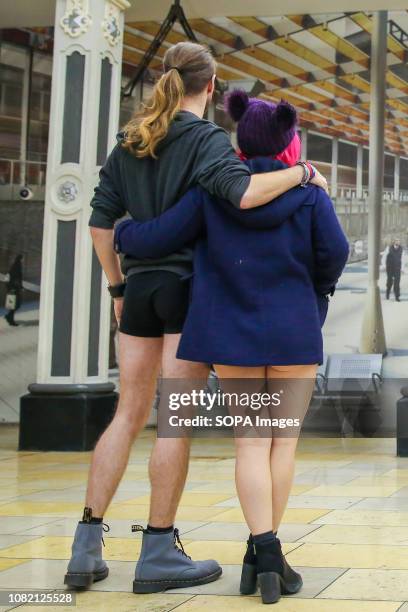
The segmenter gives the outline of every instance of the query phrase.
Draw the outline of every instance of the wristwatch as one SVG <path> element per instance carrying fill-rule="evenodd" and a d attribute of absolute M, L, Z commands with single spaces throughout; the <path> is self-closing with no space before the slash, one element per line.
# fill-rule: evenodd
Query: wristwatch
<path fill-rule="evenodd" d="M 108 287 L 107 288 L 112 298 L 120 298 L 124 296 L 125 289 L 126 287 L 126 283 L 124 282 L 117 285 L 108 285 Z"/>

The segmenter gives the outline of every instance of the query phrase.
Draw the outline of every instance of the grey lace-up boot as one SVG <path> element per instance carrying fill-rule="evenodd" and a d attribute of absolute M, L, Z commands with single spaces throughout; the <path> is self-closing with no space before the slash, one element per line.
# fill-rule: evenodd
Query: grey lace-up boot
<path fill-rule="evenodd" d="M 72 546 L 72 556 L 65 576 L 64 583 L 72 588 L 83 589 L 89 588 L 93 582 L 102 580 L 108 576 L 109 570 L 102 558 L 102 553 L 103 531 L 108 531 L 110 528 L 102 523 L 96 524 L 80 522 L 79 521 Z"/>
<path fill-rule="evenodd" d="M 185 553 L 179 538 L 178 529 L 168 533 L 152 533 L 145 530 L 140 526 L 133 526 L 131 531 L 143 531 L 143 538 L 141 554 L 137 564 L 133 586 L 133 593 L 151 593 L 173 588 L 183 588 L 205 584 L 216 580 L 222 573 L 222 569 L 215 560 L 194 561 Z"/>

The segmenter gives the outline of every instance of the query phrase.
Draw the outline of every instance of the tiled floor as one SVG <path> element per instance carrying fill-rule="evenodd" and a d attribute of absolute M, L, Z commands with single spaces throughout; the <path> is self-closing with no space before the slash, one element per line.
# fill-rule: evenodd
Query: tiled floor
<path fill-rule="evenodd" d="M 280 532 L 288 560 L 303 573 L 304 587 L 296 597 L 284 597 L 273 610 L 288 612 L 408 612 L 408 460 L 396 458 L 394 440 L 317 440 L 305 439 L 300 443 L 295 484 Z M 147 430 L 134 447 L 129 467 L 106 517 L 111 529 L 105 540 L 104 554 L 110 565 L 109 579 L 96 584 L 91 591 L 77 595 L 77 609 L 91 611 L 140 611 L 163 612 L 176 609 L 180 612 L 262 610 L 259 596 L 241 597 L 238 593 L 240 566 L 247 531 L 236 496 L 233 481 L 233 453 L 231 441 L 201 439 L 194 442 L 189 479 L 179 512 L 178 521 L 186 551 L 196 558 L 215 557 L 223 566 L 223 577 L 216 582 L 205 586 L 152 595 L 136 596 L 131 593 L 132 575 L 140 547 L 140 535 L 131 535 L 130 526 L 133 522 L 145 523 L 147 514 L 149 485 L 146 476 L 146 465 L 153 434 Z M 16 453 L 16 428 L 3 426 L 0 430 L 0 591 L 11 589 L 61 589 L 74 529 L 82 507 L 90 454 L 72 453 Z M 37 607 L 37 611 L 75 610 L 71 607 Z M 21 610 L 30 609 L 22 604 Z"/>

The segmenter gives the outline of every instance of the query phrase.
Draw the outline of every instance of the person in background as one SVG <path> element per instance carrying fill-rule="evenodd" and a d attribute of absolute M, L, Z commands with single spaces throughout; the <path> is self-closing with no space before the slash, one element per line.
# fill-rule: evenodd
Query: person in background
<path fill-rule="evenodd" d="M 391 289 L 394 288 L 395 301 L 400 302 L 400 284 L 403 249 L 399 238 L 395 238 L 389 248 L 386 258 L 386 272 L 387 276 L 386 295 L 386 299 L 389 301 Z"/>
<path fill-rule="evenodd" d="M 119 224 L 115 231 L 115 244 L 118 251 L 134 257 L 159 257 L 195 240 L 192 295 L 177 354 L 179 359 L 213 364 L 223 392 L 234 395 L 237 388 L 263 389 L 286 388 L 284 411 L 285 419 L 295 414 L 301 423 L 308 408 L 318 364 L 323 362 L 323 344 L 321 328 L 326 318 L 329 300 L 348 257 L 348 243 L 336 216 L 332 202 L 325 190 L 306 183 L 289 191 L 267 205 L 253 210 L 237 210 L 221 199 L 213 197 L 200 187 L 192 189 L 175 205 L 158 217 L 143 224 L 130 219 Z M 291 568 L 283 555 L 277 532 L 285 510 L 292 483 L 299 430 L 290 431 L 285 436 L 266 427 L 258 436 L 235 434 L 237 492 L 250 533 L 243 565 L 240 590 L 242 594 L 254 594 L 258 579 L 263 603 L 275 603 L 282 594 L 295 594 L 302 586 L 302 577 Z M 293 106 L 283 101 L 277 105 L 258 99 L 249 99 L 245 92 L 237 90 L 228 97 L 227 108 L 233 119 L 238 121 L 237 134 L 240 155 L 252 173 L 269 172 L 297 164 L 300 156 L 300 141 L 296 130 L 297 114 Z M 315 171 L 309 163 L 303 163 L 307 179 Z"/>
<path fill-rule="evenodd" d="M 18 326 L 18 324 L 15 320 L 15 313 L 21 307 L 23 284 L 23 255 L 19 254 L 15 258 L 13 263 L 8 273 L 8 281 L 6 287 L 7 292 L 6 299 L 6 307 L 8 306 L 8 311 L 5 316 L 5 319 L 10 326 Z"/>

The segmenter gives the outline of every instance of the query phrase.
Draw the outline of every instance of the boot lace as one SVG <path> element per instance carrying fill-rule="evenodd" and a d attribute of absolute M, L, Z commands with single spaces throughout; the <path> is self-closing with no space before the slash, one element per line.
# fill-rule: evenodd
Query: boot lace
<path fill-rule="evenodd" d="M 191 559 L 191 558 L 185 551 L 182 543 L 180 539 L 179 532 L 178 528 L 174 528 L 174 546 L 177 551 L 182 554 L 189 559 Z"/>
<path fill-rule="evenodd" d="M 105 524 L 106 523 L 102 523 L 102 526 L 103 532 L 107 532 L 106 533 L 110 531 L 110 529 L 109 525 Z M 104 548 L 105 546 L 105 544 L 103 536 L 102 537 L 102 541 Z"/>

